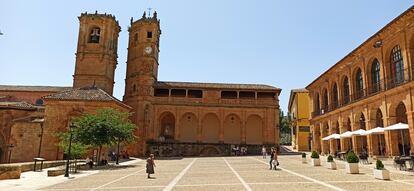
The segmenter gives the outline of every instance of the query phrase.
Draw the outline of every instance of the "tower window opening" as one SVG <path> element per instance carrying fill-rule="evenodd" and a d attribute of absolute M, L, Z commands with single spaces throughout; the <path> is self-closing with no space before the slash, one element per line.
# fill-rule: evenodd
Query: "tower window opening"
<path fill-rule="evenodd" d="M 100 28 L 96 27 L 92 29 L 90 35 L 89 39 L 89 43 L 99 43 L 100 35 Z"/>
<path fill-rule="evenodd" d="M 149 31 L 147 33 L 147 38 L 152 38 L 152 33 L 153 32 Z"/>
<path fill-rule="evenodd" d="M 134 45 L 136 46 L 138 43 L 138 33 L 135 33 L 134 38 Z"/>

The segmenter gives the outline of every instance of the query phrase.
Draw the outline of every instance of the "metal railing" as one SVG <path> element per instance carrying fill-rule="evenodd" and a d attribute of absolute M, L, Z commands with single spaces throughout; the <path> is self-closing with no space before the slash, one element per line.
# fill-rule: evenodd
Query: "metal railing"
<path fill-rule="evenodd" d="M 354 90 L 353 94 L 348 95 L 344 96 L 337 102 L 332 102 L 332 104 L 315 109 L 312 113 L 312 117 L 317 117 L 315 116 L 323 115 L 329 112 L 337 109 L 341 107 L 364 99 L 368 97 L 394 88 L 405 84 L 409 82 L 414 80 L 411 73 L 407 69 L 402 72 L 398 73 L 394 77 L 381 80 L 377 82 L 369 84 L 368 88 L 358 90 Z"/>

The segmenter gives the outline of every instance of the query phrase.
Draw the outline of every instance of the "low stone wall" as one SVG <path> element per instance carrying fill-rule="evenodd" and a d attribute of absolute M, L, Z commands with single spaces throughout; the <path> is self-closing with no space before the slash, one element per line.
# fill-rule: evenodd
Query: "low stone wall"
<path fill-rule="evenodd" d="M 1 165 L 0 168 L 0 180 L 9 179 L 19 179 L 22 171 L 21 172 L 21 167 L 22 166 L 13 164 L 9 164 L 7 165 Z"/>
<path fill-rule="evenodd" d="M 61 161 L 44 161 L 43 165 L 43 169 L 45 168 L 49 168 L 63 165 L 67 162 L 63 160 L 59 160 Z M 19 163 L 22 167 L 22 172 L 33 171 L 34 167 L 34 162 L 27 162 L 25 163 Z M 37 162 L 36 165 L 36 169 L 40 169 L 40 163 L 42 162 Z"/>

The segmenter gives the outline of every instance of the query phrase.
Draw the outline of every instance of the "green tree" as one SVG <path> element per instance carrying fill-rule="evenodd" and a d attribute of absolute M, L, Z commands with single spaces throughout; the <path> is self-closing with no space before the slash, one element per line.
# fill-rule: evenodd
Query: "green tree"
<path fill-rule="evenodd" d="M 283 111 L 281 110 L 279 114 L 280 130 L 280 143 L 283 144 L 291 144 L 291 131 L 290 124 L 291 122 L 289 114 L 286 116 L 285 116 Z"/>
<path fill-rule="evenodd" d="M 82 158 L 86 153 L 90 146 L 82 144 L 83 143 L 78 142 L 74 142 L 72 138 L 70 158 L 75 159 Z M 59 145 L 63 150 L 65 154 L 68 154 L 69 148 L 69 144 L 70 132 L 66 132 L 59 135 L 60 140 Z"/>
<path fill-rule="evenodd" d="M 72 141 L 71 146 L 70 155 L 70 159 L 74 159 L 75 168 L 75 172 L 77 172 L 77 159 L 84 157 L 88 150 L 90 146 L 82 144 L 83 143 Z M 60 134 L 59 137 L 60 140 L 59 145 L 62 149 L 63 148 L 64 153 L 68 156 L 69 152 L 69 146 L 70 132 L 67 132 Z"/>
<path fill-rule="evenodd" d="M 73 136 L 73 140 L 77 142 L 95 147 L 98 147 L 98 161 L 100 161 L 101 152 L 103 146 L 115 145 L 119 142 L 128 142 L 133 141 L 135 137 L 133 133 L 135 126 L 129 119 L 130 114 L 127 112 L 121 112 L 115 109 L 111 108 L 105 108 L 97 110 L 96 114 L 85 113 L 85 114 L 79 117 L 74 119 L 75 128 L 72 129 Z"/>

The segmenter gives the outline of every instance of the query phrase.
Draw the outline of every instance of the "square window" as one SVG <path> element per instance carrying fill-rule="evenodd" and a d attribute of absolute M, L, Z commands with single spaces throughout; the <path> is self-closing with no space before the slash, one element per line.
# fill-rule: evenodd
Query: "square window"
<path fill-rule="evenodd" d="M 147 38 L 152 38 L 152 32 L 147 32 Z"/>

